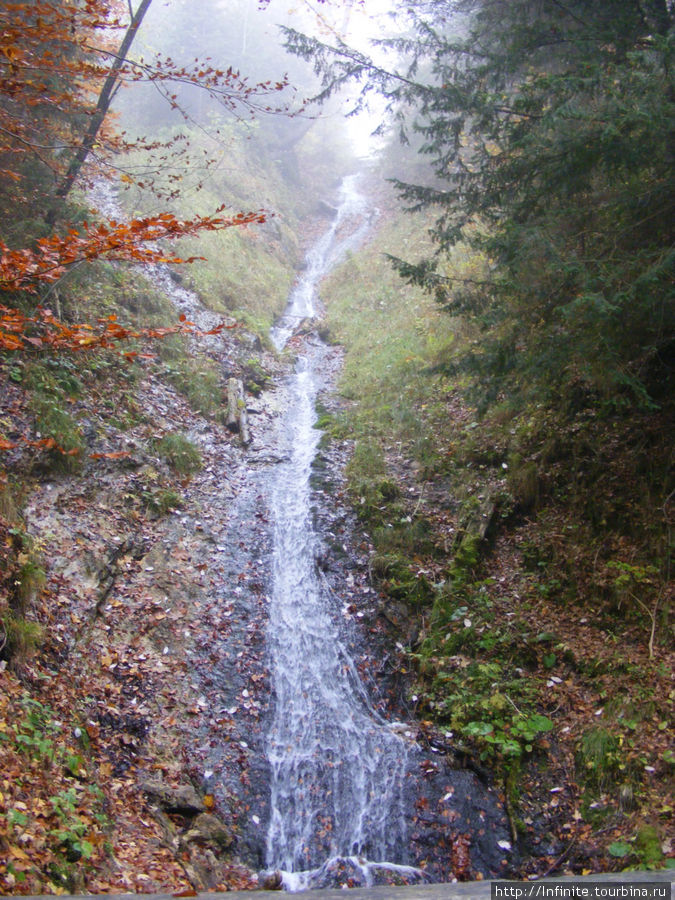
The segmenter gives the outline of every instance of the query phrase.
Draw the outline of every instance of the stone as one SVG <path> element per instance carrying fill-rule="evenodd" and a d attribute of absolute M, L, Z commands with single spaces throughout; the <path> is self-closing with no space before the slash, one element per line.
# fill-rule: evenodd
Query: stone
<path fill-rule="evenodd" d="M 185 842 L 201 842 L 213 844 L 224 849 L 231 847 L 234 841 L 234 837 L 231 831 L 220 819 L 213 815 L 208 813 L 200 813 L 194 820 L 189 829 L 184 836 Z"/>
<path fill-rule="evenodd" d="M 205 807 L 202 799 L 191 784 L 182 784 L 177 786 L 169 785 L 163 782 L 147 782 L 141 787 L 149 799 L 158 805 L 166 812 L 190 816 L 195 816 L 205 811 Z"/>
<path fill-rule="evenodd" d="M 262 872 L 259 877 L 259 883 L 262 890 L 269 891 L 279 891 L 283 890 L 283 879 L 280 871 Z"/>

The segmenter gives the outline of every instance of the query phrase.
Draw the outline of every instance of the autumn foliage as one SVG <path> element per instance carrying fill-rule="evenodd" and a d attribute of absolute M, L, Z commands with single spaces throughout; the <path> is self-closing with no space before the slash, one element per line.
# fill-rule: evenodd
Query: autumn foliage
<path fill-rule="evenodd" d="M 59 197 L 67 194 L 81 165 L 90 153 L 99 162 L 109 161 L 112 154 L 131 146 L 143 148 L 143 140 L 130 145 L 127 137 L 116 133 L 106 120 L 111 102 L 121 86 L 136 82 L 151 82 L 168 103 L 177 108 L 176 87 L 185 84 L 197 86 L 231 113 L 248 114 L 272 108 L 269 97 L 286 89 L 286 81 L 252 83 L 231 67 L 220 67 L 196 58 L 190 66 L 182 66 L 170 58 L 157 57 L 151 61 L 130 59 L 128 55 L 137 30 L 152 0 L 140 0 L 134 9 L 115 0 L 85 0 L 75 3 L 58 0 L 43 0 L 33 3 L 4 3 L 0 8 L 0 171 L 1 180 L 21 184 L 14 196 L 26 200 L 44 199 L 49 190 L 42 184 L 43 197 L 27 193 L 37 171 L 52 174 L 51 193 Z"/>
<path fill-rule="evenodd" d="M 224 218 L 221 211 L 182 222 L 167 213 L 125 224 L 114 222 L 80 228 L 66 225 L 47 238 L 35 223 L 40 217 L 53 225 L 70 217 L 62 202 L 87 162 L 100 174 L 120 150 L 149 148 L 144 139 L 133 142 L 124 134 L 117 134 L 107 119 L 111 103 L 119 89 L 132 82 L 152 82 L 171 107 L 178 107 L 175 91 L 178 85 L 196 85 L 232 113 L 253 113 L 261 108 L 269 109 L 266 98 L 285 89 L 285 81 L 252 84 L 230 67 L 219 68 L 197 58 L 188 68 L 168 58 L 133 61 L 128 54 L 150 0 L 128 5 L 112 0 L 85 0 L 73 3 L 62 0 L 45 0 L 33 3 L 8 3 L 0 6 L 0 208 L 5 214 L 5 225 L 0 236 L 0 290 L 38 290 L 40 282 L 54 282 L 73 264 L 100 257 L 148 262 L 167 259 L 162 251 L 149 248 L 146 242 L 263 221 L 261 213 L 247 213 Z"/>
<path fill-rule="evenodd" d="M 128 331 L 113 317 L 94 326 L 59 322 L 49 309 L 38 308 L 32 315 L 13 308 L 17 291 L 39 299 L 46 295 L 42 288 L 59 281 L 69 269 L 97 259 L 143 262 L 184 262 L 165 246 L 182 236 L 265 222 L 263 211 L 223 215 L 222 207 L 210 215 L 181 220 L 167 212 L 133 221 L 72 224 L 63 200 L 84 164 L 108 162 L 113 154 L 131 146 L 126 136 L 115 134 L 106 119 L 113 96 L 127 82 L 152 81 L 171 106 L 177 106 L 171 85 L 196 84 L 231 111 L 243 109 L 253 112 L 268 94 L 284 90 L 285 82 L 250 84 L 238 72 L 196 60 L 188 70 L 169 59 L 135 62 L 127 57 L 134 37 L 151 0 L 127 5 L 111 0 L 44 0 L 34 3 L 7 3 L 0 6 L 0 30 L 3 39 L 0 51 L 0 206 L 6 222 L 0 235 L 0 290 L 7 293 L 6 305 L 0 306 L 0 351 L 76 351 L 83 348 L 106 347 L 130 337 L 162 337 L 158 330 Z M 54 233 L 47 234 L 48 228 L 40 218 L 52 224 Z M 134 147 L 144 149 L 143 140 Z"/>
<path fill-rule="evenodd" d="M 70 266 L 89 260 L 104 258 L 112 260 L 130 260 L 138 262 L 178 262 L 193 261 L 196 257 L 185 260 L 169 255 L 156 244 L 162 239 L 173 239 L 203 231 L 221 230 L 229 227 L 265 222 L 265 215 L 261 212 L 253 212 L 229 217 L 214 216 L 198 217 L 182 222 L 168 212 L 152 217 L 132 220 L 128 223 L 112 222 L 85 227 L 81 230 L 71 228 L 63 235 L 56 235 L 38 240 L 34 249 L 11 250 L 0 239 L 0 290 L 20 290 L 37 291 L 40 284 L 58 280 Z"/>

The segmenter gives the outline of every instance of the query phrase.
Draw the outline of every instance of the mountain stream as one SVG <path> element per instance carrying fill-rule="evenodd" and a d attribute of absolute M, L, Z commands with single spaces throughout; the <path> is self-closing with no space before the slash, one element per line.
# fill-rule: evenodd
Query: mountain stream
<path fill-rule="evenodd" d="M 273 552 L 269 644 L 275 705 L 266 747 L 271 769 L 271 812 L 267 838 L 267 866 L 284 872 L 284 884 L 293 890 L 311 883 L 309 872 L 335 856 L 384 860 L 401 857 L 405 834 L 403 792 L 407 755 L 406 744 L 372 708 L 335 620 L 335 601 L 316 564 L 318 541 L 313 529 L 310 499 L 310 475 L 320 435 L 314 427 L 319 354 L 300 355 L 289 383 L 291 402 L 285 414 L 288 460 L 277 467 L 272 494 Z M 368 226 L 365 198 L 357 191 L 353 176 L 343 182 L 339 207 L 331 227 L 309 253 L 306 268 L 272 337 L 281 350 L 298 320 L 315 317 L 317 284 L 347 249 L 357 245 Z M 345 238 L 338 238 L 343 220 L 360 219 L 363 223 Z"/>
<path fill-rule="evenodd" d="M 368 583 L 367 558 L 357 572 L 350 514 L 331 493 L 311 486 L 321 433 L 315 428 L 317 395 L 331 389 L 337 356 L 317 335 L 312 322 L 319 312 L 318 283 L 340 260 L 366 238 L 374 216 L 353 175 L 343 180 L 333 221 L 307 253 L 306 265 L 271 336 L 277 348 L 297 353 L 294 371 L 280 380 L 259 401 L 246 400 L 256 420 L 250 447 L 223 449 L 227 484 L 215 472 L 204 475 L 214 552 L 209 565 L 215 585 L 212 615 L 223 623 L 209 633 L 192 673 L 212 714 L 203 728 L 193 728 L 192 763 L 238 828 L 237 854 L 250 868 L 267 870 L 262 879 L 292 891 L 315 887 L 405 883 L 475 877 L 504 877 L 513 861 L 507 820 L 495 792 L 475 773 L 459 766 L 450 738 L 435 746 L 420 726 L 390 721 L 381 697 L 376 703 L 358 673 L 364 658 L 364 642 L 356 624 L 364 614 L 377 624 L 379 600 Z M 175 283 L 165 265 L 143 267 L 143 271 L 199 328 L 212 328 L 215 319 L 193 292 Z M 331 555 L 329 532 L 338 517 L 344 555 L 332 557 L 326 574 L 318 559 Z M 104 184 L 93 199 L 104 214 L 119 218 L 119 206 Z M 214 337 L 211 342 L 226 372 L 233 363 Z M 207 425 L 190 437 L 202 442 L 212 441 Z M 201 529 L 204 523 L 183 521 L 181 527 Z M 377 650 L 365 648 L 375 669 Z M 344 612 L 357 604 L 356 618 Z M 352 649 L 361 641 L 360 660 Z"/>

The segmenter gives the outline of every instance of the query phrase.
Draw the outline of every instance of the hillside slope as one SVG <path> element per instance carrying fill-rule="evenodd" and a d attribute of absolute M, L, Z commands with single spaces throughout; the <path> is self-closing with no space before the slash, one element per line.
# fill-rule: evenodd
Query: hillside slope
<path fill-rule="evenodd" d="M 473 386 L 467 374 L 451 374 L 447 362 L 481 336 L 462 316 L 449 317 L 423 291 L 401 283 L 384 254 L 424 255 L 429 221 L 396 212 L 396 203 L 381 197 L 384 212 L 377 237 L 330 278 L 323 290 L 330 336 L 347 348 L 341 388 L 347 408 L 321 421 L 338 440 L 352 440 L 355 449 L 348 470 L 352 501 L 375 546 L 370 571 L 384 598 L 382 610 L 401 649 L 399 668 L 404 703 L 433 727 L 435 734 L 502 779 L 510 810 L 512 830 L 525 859 L 523 874 L 567 871 L 576 873 L 662 865 L 673 855 L 672 810 L 674 757 L 669 742 L 674 703 L 669 545 L 672 540 L 672 396 L 656 410 L 624 412 L 582 402 L 564 409 L 538 404 L 519 410 L 505 401 L 481 417 L 465 398 Z M 454 275 L 480 279 L 485 262 L 459 244 L 448 264 Z"/>

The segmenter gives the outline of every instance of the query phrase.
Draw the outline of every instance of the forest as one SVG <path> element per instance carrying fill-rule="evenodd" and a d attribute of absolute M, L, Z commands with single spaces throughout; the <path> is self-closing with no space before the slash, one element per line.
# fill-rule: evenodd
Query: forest
<path fill-rule="evenodd" d="M 392 884 L 508 877 L 523 878 L 673 868 L 674 819 L 672 551 L 675 504 L 673 468 L 675 7 L 667 0 L 423 0 L 385 5 L 332 0 L 285 9 L 276 0 L 23 0 L 0 9 L 0 894 L 167 892 Z M 323 736 L 320 706 L 288 737 L 280 704 L 309 643 L 280 671 L 276 648 L 291 613 L 340 652 L 315 661 L 312 685 L 346 671 L 348 708 L 329 698 L 333 714 L 382 744 L 352 753 L 380 758 L 387 777 L 364 770 L 364 794 L 390 790 L 402 824 L 347 826 L 338 800 L 357 790 L 334 773 L 351 768 L 334 721 Z M 278 595 L 295 570 L 282 536 L 299 526 L 306 566 L 278 620 Z M 281 778 L 280 745 L 311 741 L 317 776 L 292 756 L 293 793 Z M 284 807 L 311 822 L 296 852 L 281 821 Z M 315 624 L 299 595 L 327 606 Z"/>

